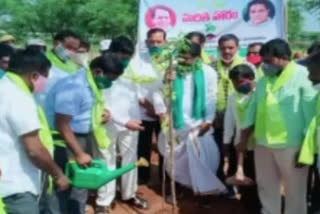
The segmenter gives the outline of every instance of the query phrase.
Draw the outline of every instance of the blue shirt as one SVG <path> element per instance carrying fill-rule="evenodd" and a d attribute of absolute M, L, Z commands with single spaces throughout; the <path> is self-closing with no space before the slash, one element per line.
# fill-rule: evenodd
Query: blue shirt
<path fill-rule="evenodd" d="M 87 134 L 92 130 L 92 124 L 91 120 L 92 116 L 92 110 L 95 102 L 95 98 L 86 77 L 86 69 L 82 69 L 75 74 L 62 79 L 53 86 L 48 93 L 45 102 L 45 109 L 50 126 L 53 129 L 55 129 L 55 114 L 57 113 L 72 116 L 71 126 L 72 130 L 76 133 Z"/>

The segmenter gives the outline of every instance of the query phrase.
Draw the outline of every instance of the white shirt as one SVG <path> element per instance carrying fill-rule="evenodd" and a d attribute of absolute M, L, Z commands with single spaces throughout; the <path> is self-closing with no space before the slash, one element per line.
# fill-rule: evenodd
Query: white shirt
<path fill-rule="evenodd" d="M 145 99 L 151 102 L 152 103 L 152 94 L 162 88 L 162 85 L 164 74 L 159 72 L 153 67 L 150 54 L 146 52 L 146 53 L 137 54 L 134 59 L 132 59 L 131 65 L 135 72 L 140 76 L 142 76 L 148 78 L 155 78 L 156 81 L 153 82 L 148 84 L 141 84 L 137 85 L 138 95 L 139 100 L 141 100 Z M 140 107 L 141 111 L 141 119 L 147 121 L 155 121 L 155 119 L 147 115 L 145 109 L 142 107 Z"/>
<path fill-rule="evenodd" d="M 236 145 L 240 143 L 241 131 L 241 125 L 239 117 L 237 111 L 237 93 L 233 92 L 228 98 L 227 108 L 226 109 L 224 121 L 224 131 L 223 140 L 224 144 L 230 144 L 232 141 L 233 136 L 234 138 L 234 145 Z M 247 101 L 250 97 L 250 95 L 244 95 L 240 98 Z"/>
<path fill-rule="evenodd" d="M 126 130 L 125 125 L 131 120 L 141 120 L 141 115 L 138 97 L 137 90 L 137 86 L 130 80 L 123 76 L 120 77 L 120 78 L 113 82 L 112 87 L 109 89 L 104 90 L 105 106 L 111 113 L 112 121 L 118 130 L 122 131 Z"/>
<path fill-rule="evenodd" d="M 185 129 L 191 130 L 199 126 L 203 122 L 211 122 L 214 120 L 216 108 L 217 90 L 217 75 L 216 71 L 209 66 L 203 63 L 203 70 L 205 75 L 206 95 L 206 114 L 204 120 L 196 120 L 192 118 L 192 114 L 194 98 L 193 99 L 194 91 L 194 86 L 193 77 L 192 73 L 186 75 L 184 81 L 184 93 L 183 106 L 185 125 Z M 157 114 L 165 113 L 167 112 L 167 108 L 163 98 L 160 91 L 153 94 L 153 102 L 155 106 L 155 110 Z"/>
<path fill-rule="evenodd" d="M 2 175 L 0 179 L 0 196 L 5 197 L 15 194 L 29 192 L 38 195 L 40 191 L 40 170 L 33 165 L 27 155 L 22 141 L 20 137 L 35 130 L 39 130 L 41 126 L 38 116 L 36 104 L 32 96 L 30 96 L 23 91 L 14 83 L 6 77 L 3 77 L 0 81 L 0 130 L 0 167 L 2 171 Z"/>

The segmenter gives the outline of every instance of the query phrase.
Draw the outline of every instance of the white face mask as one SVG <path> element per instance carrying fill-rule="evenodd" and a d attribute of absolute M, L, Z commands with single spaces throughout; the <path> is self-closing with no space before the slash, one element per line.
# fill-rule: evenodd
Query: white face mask
<path fill-rule="evenodd" d="M 72 56 L 72 60 L 76 63 L 81 66 L 87 67 L 88 65 L 89 57 L 89 53 L 78 53 L 76 54 L 75 54 Z"/>
<path fill-rule="evenodd" d="M 313 87 L 316 91 L 320 91 L 320 83 L 313 85 Z"/>

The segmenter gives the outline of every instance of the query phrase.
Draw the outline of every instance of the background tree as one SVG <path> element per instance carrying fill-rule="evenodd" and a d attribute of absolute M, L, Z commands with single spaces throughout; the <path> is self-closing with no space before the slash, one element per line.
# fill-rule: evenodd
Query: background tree
<path fill-rule="evenodd" d="M 24 40 L 29 37 L 40 36 L 49 39 L 57 32 L 63 29 L 71 29 L 86 37 L 90 40 L 95 41 L 105 37 L 111 38 L 118 35 L 123 34 L 128 35 L 135 39 L 137 28 L 138 0 L 63 0 L 0 0 L 0 21 L 3 30 L 16 36 L 19 40 Z"/>

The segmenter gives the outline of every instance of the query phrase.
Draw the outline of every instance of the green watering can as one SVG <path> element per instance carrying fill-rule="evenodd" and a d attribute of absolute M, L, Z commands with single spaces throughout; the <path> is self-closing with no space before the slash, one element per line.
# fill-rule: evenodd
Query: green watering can
<path fill-rule="evenodd" d="M 140 160 L 135 163 L 130 164 L 115 170 L 109 170 L 106 164 L 103 160 L 97 159 L 93 160 L 92 163 L 88 168 L 84 168 L 78 165 L 75 161 L 71 161 L 67 164 L 66 171 L 66 176 L 70 179 L 72 186 L 79 188 L 87 189 L 91 189 L 95 190 L 110 182 L 128 172 L 139 167 L 148 167 L 149 163 L 145 159 L 141 158 Z"/>

